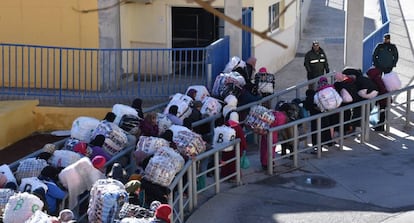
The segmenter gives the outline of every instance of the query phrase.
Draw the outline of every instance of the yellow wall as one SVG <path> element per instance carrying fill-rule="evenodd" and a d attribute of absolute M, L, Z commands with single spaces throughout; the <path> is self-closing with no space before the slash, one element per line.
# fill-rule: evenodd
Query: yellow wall
<path fill-rule="evenodd" d="M 33 133 L 36 129 L 35 116 L 33 110 L 39 103 L 36 99 L 31 101 L 0 101 L 0 149 L 1 149 Z"/>
<path fill-rule="evenodd" d="M 111 108 L 81 108 L 59 107 L 38 107 L 39 101 L 37 100 L 31 100 L 29 101 L 0 101 L 0 150 L 30 135 L 35 132 L 47 132 L 57 130 L 70 130 L 73 122 L 77 117 L 82 116 L 94 117 L 98 119 L 103 119 L 107 112 L 111 111 Z"/>
<path fill-rule="evenodd" d="M 20 0 L 0 0 L 0 31 L 0 42 L 5 43 L 33 44 L 36 45 L 60 46 L 71 47 L 86 47 L 97 48 L 99 45 L 98 18 L 98 13 L 79 13 L 74 9 L 88 9 L 97 7 L 97 0 L 38 0 L 34 1 Z"/>
<path fill-rule="evenodd" d="M 98 13 L 82 13 L 75 10 L 93 9 L 97 7 L 97 0 L 39 0 L 35 1 L 17 0 L 0 0 L 0 42 L 4 43 L 51 46 L 82 48 L 99 48 Z M 97 83 L 90 80 L 96 80 L 98 55 L 96 53 L 92 56 L 84 51 L 61 50 L 22 47 L 16 48 L 3 47 L 0 55 L 5 65 L 2 71 L 5 76 L 0 76 L 1 83 L 7 87 L 56 88 L 60 86 L 59 74 L 60 70 L 59 61 L 62 60 L 63 81 L 62 87 L 93 90 L 98 88 Z M 86 75 L 85 71 L 91 72 Z"/>

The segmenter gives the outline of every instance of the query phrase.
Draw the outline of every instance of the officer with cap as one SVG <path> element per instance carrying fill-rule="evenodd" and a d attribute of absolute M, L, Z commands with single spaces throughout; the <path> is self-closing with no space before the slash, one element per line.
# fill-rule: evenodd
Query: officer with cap
<path fill-rule="evenodd" d="M 324 72 L 329 73 L 329 66 L 327 57 L 324 51 L 320 46 L 318 41 L 316 40 L 312 42 L 312 48 L 306 53 L 304 61 L 304 65 L 306 69 L 307 73 L 307 79 L 310 80 L 316 78 L 325 74 L 326 73 Z M 313 89 L 315 88 L 315 84 L 310 84 L 308 89 Z"/>
<path fill-rule="evenodd" d="M 391 43 L 390 40 L 390 35 L 391 34 L 388 33 L 384 34 L 383 42 L 382 43 L 378 43 L 374 50 L 372 58 L 374 66 L 379 69 L 384 73 L 388 73 L 392 71 L 392 70 L 396 65 L 398 61 L 398 51 L 396 45 Z"/>

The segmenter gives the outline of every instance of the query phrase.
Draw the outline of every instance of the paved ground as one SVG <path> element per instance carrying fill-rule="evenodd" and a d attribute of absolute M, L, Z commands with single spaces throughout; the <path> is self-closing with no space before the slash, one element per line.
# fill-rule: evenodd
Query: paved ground
<path fill-rule="evenodd" d="M 194 223 L 224 222 L 228 223 L 267 222 L 271 223 L 306 222 L 372 222 L 401 223 L 414 222 L 414 194 L 411 190 L 414 186 L 414 162 L 413 129 L 404 127 L 399 111 L 393 111 L 393 118 L 389 121 L 392 127 L 389 135 L 372 132 L 368 144 L 358 144 L 358 138 L 348 138 L 345 142 L 346 147 L 343 152 L 331 147 L 320 160 L 310 154 L 305 154 L 300 157 L 300 168 L 294 171 L 283 173 L 284 165 L 289 169 L 290 161 L 283 161 L 278 168 L 280 172 L 273 176 L 267 176 L 260 170 L 260 166 L 257 147 L 249 148 L 249 157 L 253 166 L 243 174 L 244 185 L 223 192 L 206 202 L 190 216 L 187 222 Z M 299 46 L 297 57 L 277 74 L 280 86 L 290 86 L 305 79 L 303 67 L 303 53 L 308 50 L 313 39 L 318 39 L 329 57 L 332 70 L 343 70 L 343 44 L 336 40 L 344 34 L 344 22 L 343 1 L 312 0 L 312 4 L 304 33 Z M 390 31 L 392 36 L 392 42 L 396 43 L 401 57 L 396 69 L 404 85 L 411 85 L 414 68 L 412 41 L 414 34 L 414 13 L 408 10 L 414 7 L 412 0 L 387 0 L 391 21 Z M 365 33 L 369 33 L 376 21 L 375 15 L 367 19 Z M 373 0 L 365 0 L 366 11 L 371 12 L 378 7 Z M 396 98 L 397 102 L 406 100 L 406 95 L 400 95 Z"/>

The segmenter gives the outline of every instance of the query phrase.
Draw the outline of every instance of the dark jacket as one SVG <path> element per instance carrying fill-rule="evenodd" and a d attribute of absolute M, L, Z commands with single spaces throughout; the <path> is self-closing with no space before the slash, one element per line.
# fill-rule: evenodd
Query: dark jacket
<path fill-rule="evenodd" d="M 313 79 L 326 73 L 329 73 L 329 66 L 327 57 L 323 49 L 319 47 L 319 51 L 315 51 L 312 49 L 306 53 L 304 63 L 307 72 L 307 76 L 308 80 Z"/>
<path fill-rule="evenodd" d="M 388 73 L 392 70 L 392 68 L 396 66 L 396 64 L 398 61 L 398 52 L 397 48 L 395 44 L 389 43 L 378 43 L 376 47 L 373 54 L 372 58 L 374 66 L 382 70 L 383 72 Z"/>

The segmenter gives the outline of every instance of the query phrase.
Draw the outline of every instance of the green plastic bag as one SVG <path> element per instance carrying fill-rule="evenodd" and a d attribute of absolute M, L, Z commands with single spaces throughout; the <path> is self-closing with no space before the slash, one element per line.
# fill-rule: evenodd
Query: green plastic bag
<path fill-rule="evenodd" d="M 242 169 L 248 169 L 250 166 L 250 162 L 246 154 L 246 151 L 244 151 L 242 157 L 240 159 L 240 165 Z"/>

